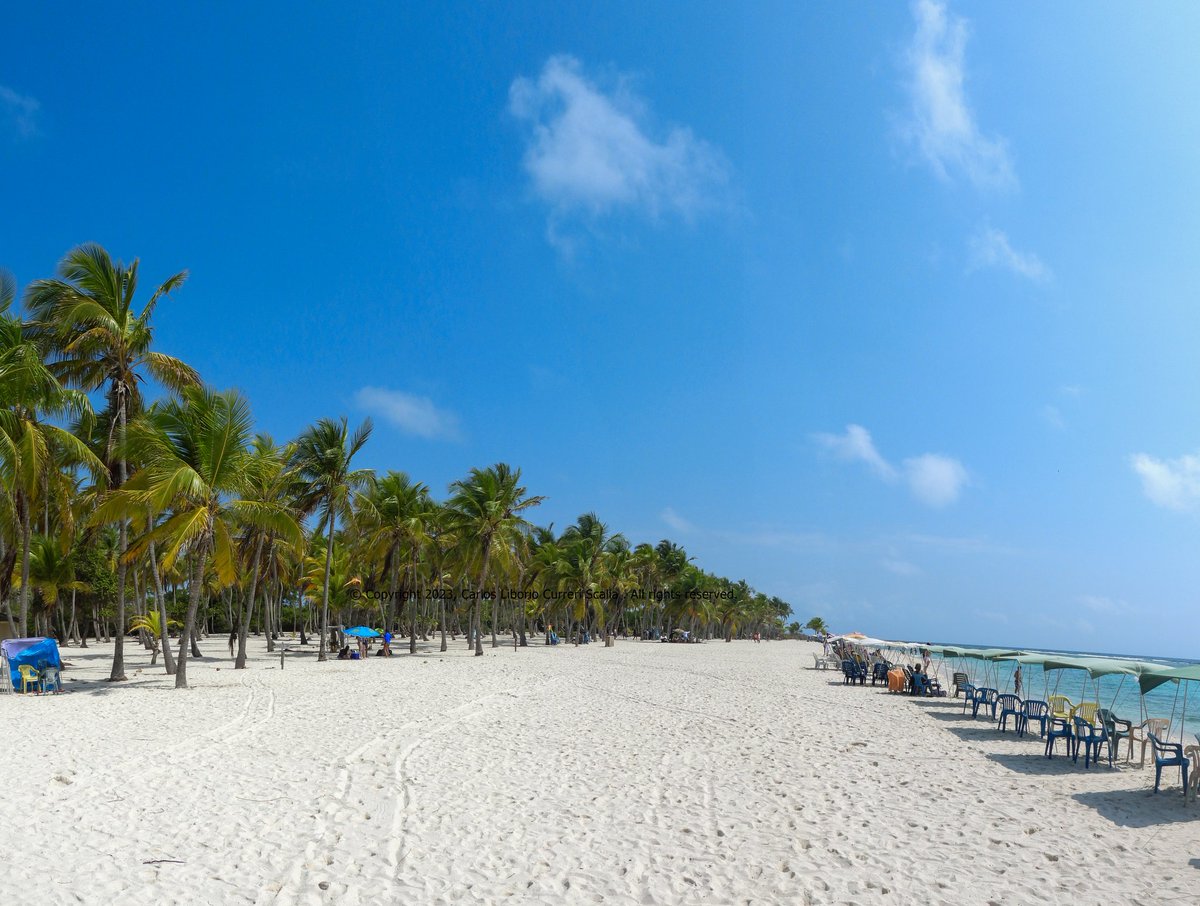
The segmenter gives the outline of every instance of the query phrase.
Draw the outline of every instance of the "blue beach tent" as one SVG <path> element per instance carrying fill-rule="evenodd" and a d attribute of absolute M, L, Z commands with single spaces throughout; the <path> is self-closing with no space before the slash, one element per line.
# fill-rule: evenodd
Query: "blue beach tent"
<path fill-rule="evenodd" d="M 13 691 L 21 688 L 20 666 L 27 664 L 37 669 L 47 666 L 62 667 L 61 659 L 56 641 L 51 638 L 26 638 L 22 639 L 8 639 L 0 642 L 0 659 L 3 663 L 3 669 L 7 672 Z"/>
<path fill-rule="evenodd" d="M 367 627 L 361 626 L 357 626 L 345 630 L 344 635 L 357 638 L 380 638 L 380 633 Z"/>

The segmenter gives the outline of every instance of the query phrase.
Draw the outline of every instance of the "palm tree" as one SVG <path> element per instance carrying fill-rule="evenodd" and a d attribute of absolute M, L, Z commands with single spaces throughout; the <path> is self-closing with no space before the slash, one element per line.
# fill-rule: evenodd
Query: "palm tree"
<path fill-rule="evenodd" d="M 163 618 L 158 610 L 150 610 L 146 614 L 135 616 L 129 627 L 131 631 L 144 631 L 156 642 L 152 655 L 151 666 L 155 665 L 158 655 L 159 643 L 165 653 L 170 651 L 167 642 L 170 628 L 179 628 L 183 625 L 178 621 L 167 618 L 168 632 L 163 631 Z"/>
<path fill-rule="evenodd" d="M 58 539 L 37 534 L 33 539 L 27 578 L 22 578 L 22 587 L 27 582 L 30 589 L 37 591 L 41 599 L 48 624 L 52 625 L 62 593 L 70 591 L 90 591 L 90 586 L 76 579 L 73 563 L 68 550 L 64 549 Z"/>
<path fill-rule="evenodd" d="M 487 581 L 489 565 L 500 543 L 517 530 L 528 525 L 521 513 L 541 503 L 545 497 L 527 495 L 526 488 L 520 485 L 521 471 L 502 462 L 485 469 L 472 469 L 467 478 L 451 484 L 448 506 L 453 512 L 453 523 L 459 535 L 460 543 L 474 549 L 479 558 L 479 574 L 471 620 L 476 656 L 483 656 L 481 632 L 481 604 Z"/>
<path fill-rule="evenodd" d="M 375 482 L 367 493 L 359 495 L 359 507 L 357 513 L 365 551 L 389 574 L 390 589 L 384 613 L 384 627 L 390 631 L 392 624 L 392 612 L 402 569 L 407 569 L 406 591 L 410 600 L 409 625 L 409 653 L 416 652 L 416 616 L 419 584 L 418 563 L 422 546 L 428 543 L 430 523 L 434 515 L 435 505 L 425 484 L 413 481 L 403 472 L 390 471 Z M 406 553 L 408 563 L 401 563 Z"/>
<path fill-rule="evenodd" d="M 184 390 L 181 397 L 152 407 L 144 417 L 129 424 L 126 449 L 121 452 L 144 465 L 120 488 L 110 493 L 92 517 L 101 522 L 146 511 L 171 514 L 160 524 L 151 528 L 129 546 L 125 559 L 139 557 L 152 543 L 162 546 L 162 567 L 169 572 L 184 558 L 190 566 L 188 610 L 181 631 L 175 688 L 187 688 L 187 656 L 210 567 L 217 588 L 232 586 L 238 578 L 233 532 L 240 523 L 272 531 L 295 544 L 300 542 L 300 530 L 289 512 L 273 503 L 239 497 L 254 489 L 257 465 L 250 449 L 251 419 L 248 402 L 234 390 L 221 393 L 197 387 Z"/>
<path fill-rule="evenodd" d="M 20 544 L 11 546 L 21 551 L 19 632 L 26 635 L 29 603 L 29 576 L 32 539 L 32 509 L 52 491 L 52 485 L 64 482 L 62 467 L 85 464 L 100 481 L 105 469 L 96 456 L 73 434 L 49 422 L 44 417 L 79 416 L 87 418 L 92 412 L 86 396 L 78 391 L 65 389 L 46 365 L 39 348 L 29 337 L 26 323 L 8 311 L 15 297 L 15 284 L 8 274 L 0 271 L 0 486 L 0 523 L 10 528 L 9 538 L 19 534 Z"/>
<path fill-rule="evenodd" d="M 369 418 L 349 437 L 346 417 L 337 420 L 322 419 L 305 431 L 295 443 L 292 463 L 307 486 L 300 504 L 301 512 L 321 511 L 315 531 L 325 533 L 327 540 L 318 661 L 327 660 L 329 601 L 329 578 L 333 555 L 335 523 L 349 515 L 351 494 L 365 487 L 373 473 L 367 469 L 351 470 L 351 463 L 370 437 L 373 426 Z"/>
<path fill-rule="evenodd" d="M 65 382 L 87 392 L 106 389 L 109 433 L 105 458 L 110 468 L 110 487 L 120 487 L 127 478 L 127 461 L 121 450 L 129 420 L 144 408 L 140 385 L 145 373 L 170 390 L 179 391 L 200 383 L 196 372 L 180 360 L 151 350 L 153 331 L 150 321 L 159 301 L 184 283 L 188 272 L 177 273 L 157 287 L 139 314 L 134 309 L 139 263 L 114 262 L 106 250 L 95 244 L 85 244 L 69 252 L 59 264 L 57 278 L 34 282 L 27 292 L 27 302 L 34 319 L 34 335 L 56 356 L 55 371 Z M 123 518 L 119 526 L 117 626 L 123 629 L 125 620 L 128 526 Z M 116 637 L 110 681 L 125 680 L 122 631 Z"/>

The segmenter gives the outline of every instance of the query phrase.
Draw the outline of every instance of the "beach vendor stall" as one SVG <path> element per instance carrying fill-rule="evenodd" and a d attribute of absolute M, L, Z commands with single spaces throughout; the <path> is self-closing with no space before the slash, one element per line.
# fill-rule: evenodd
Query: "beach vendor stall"
<path fill-rule="evenodd" d="M 22 639 L 8 639 L 0 642 L 0 666 L 10 682 L 4 685 L 7 692 L 26 692 L 61 691 L 61 659 L 56 641 L 51 638 L 26 638 Z"/>

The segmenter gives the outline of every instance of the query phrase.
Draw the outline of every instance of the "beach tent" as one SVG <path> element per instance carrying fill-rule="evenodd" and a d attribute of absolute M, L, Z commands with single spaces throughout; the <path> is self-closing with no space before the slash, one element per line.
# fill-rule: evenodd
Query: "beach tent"
<path fill-rule="evenodd" d="M 367 638 L 371 639 L 381 637 L 381 634 L 375 630 L 362 626 L 357 626 L 345 630 L 344 635 L 357 638 Z"/>
<path fill-rule="evenodd" d="M 61 670 L 62 664 L 56 640 L 50 638 L 26 638 L 22 639 L 6 639 L 0 643 L 0 664 L 9 677 L 12 691 L 21 689 L 20 665 L 29 665 L 38 669 L 44 666 L 54 666 Z"/>

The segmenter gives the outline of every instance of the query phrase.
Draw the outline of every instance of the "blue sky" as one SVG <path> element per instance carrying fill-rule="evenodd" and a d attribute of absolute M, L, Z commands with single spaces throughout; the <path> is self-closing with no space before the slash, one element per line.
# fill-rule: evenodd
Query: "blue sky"
<path fill-rule="evenodd" d="M 365 464 L 409 471 L 439 491 L 472 466 L 503 460 L 522 466 L 531 492 L 549 496 L 537 518 L 561 526 L 590 508 L 634 541 L 673 537 L 706 567 L 792 601 L 797 615 L 876 635 L 1200 657 L 1200 401 L 1197 394 L 1200 104 L 1195 103 L 1195 5 L 944 5 L 832 4 L 435 4 L 433 8 L 153 5 L 120 17 L 86 5 L 68 14 L 33 4 L 8 11 L 0 73 L 0 261 L 23 283 L 47 274 L 71 245 L 96 240 L 122 258 L 141 257 L 146 283 L 187 267 L 189 283 L 158 311 L 158 346 L 193 363 L 211 384 L 246 391 L 265 430 L 289 438 L 321 414 L 377 419 Z"/>

